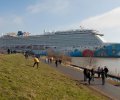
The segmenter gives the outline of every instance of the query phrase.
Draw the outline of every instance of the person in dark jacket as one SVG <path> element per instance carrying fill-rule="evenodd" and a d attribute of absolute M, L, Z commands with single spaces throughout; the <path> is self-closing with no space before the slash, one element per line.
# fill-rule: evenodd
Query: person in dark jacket
<path fill-rule="evenodd" d="M 27 51 L 26 51 L 24 56 L 25 56 L 26 59 L 28 59 L 28 55 L 29 56 Z"/>
<path fill-rule="evenodd" d="M 58 60 L 56 58 L 55 63 L 56 67 L 58 67 Z"/>
<path fill-rule="evenodd" d="M 87 72 L 88 83 L 90 84 L 91 78 L 91 74 L 89 69 Z"/>
<path fill-rule="evenodd" d="M 87 69 L 85 67 L 83 71 L 84 77 L 84 81 L 88 80 L 87 79 Z"/>
<path fill-rule="evenodd" d="M 107 77 L 108 71 L 109 71 L 107 67 L 105 65 L 104 70 L 106 79 Z"/>
<path fill-rule="evenodd" d="M 89 71 L 91 71 L 91 78 L 93 82 L 94 80 L 94 75 L 95 73 L 93 68 Z"/>
<path fill-rule="evenodd" d="M 7 51 L 7 52 L 9 55 L 11 51 L 10 50 L 9 48 Z"/>
<path fill-rule="evenodd" d="M 99 66 L 97 70 L 98 76 L 98 78 L 100 78 L 101 70 Z"/>
<path fill-rule="evenodd" d="M 62 62 L 61 58 L 60 60 L 59 58 L 59 64 L 63 63 Z"/>
<path fill-rule="evenodd" d="M 102 68 L 101 72 L 102 84 L 103 86 L 105 83 L 105 72 Z"/>

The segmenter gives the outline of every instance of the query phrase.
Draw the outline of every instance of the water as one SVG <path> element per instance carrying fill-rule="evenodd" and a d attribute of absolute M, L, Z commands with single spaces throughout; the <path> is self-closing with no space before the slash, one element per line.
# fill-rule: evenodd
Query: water
<path fill-rule="evenodd" d="M 88 66 L 92 66 L 96 68 L 97 70 L 97 67 L 100 67 L 98 66 L 102 67 L 107 66 L 108 70 L 109 68 L 109 73 L 116 75 L 120 75 L 120 58 L 97 58 L 83 57 L 72 57 L 72 63 L 76 65 L 85 67 Z"/>

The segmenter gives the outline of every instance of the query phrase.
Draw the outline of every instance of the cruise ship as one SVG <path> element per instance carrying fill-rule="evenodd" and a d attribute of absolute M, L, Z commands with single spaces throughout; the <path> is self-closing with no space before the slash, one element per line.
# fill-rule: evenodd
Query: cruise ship
<path fill-rule="evenodd" d="M 49 52 L 53 52 L 57 54 L 63 54 L 68 56 L 77 57 L 89 57 L 87 56 L 94 57 L 120 57 L 120 44 L 118 43 L 108 43 L 104 41 L 103 36 L 104 36 L 103 34 L 99 34 L 97 31 L 93 30 L 81 29 L 83 30 L 73 30 L 61 31 L 51 32 L 47 32 L 42 35 L 28 35 L 26 32 L 18 31 L 18 33 L 14 34 L 7 34 L 0 37 L 0 48 L 5 50 L 10 49 L 16 51 L 20 51 L 24 52 L 27 51 L 31 51 L 36 54 L 43 55 L 48 55 Z"/>

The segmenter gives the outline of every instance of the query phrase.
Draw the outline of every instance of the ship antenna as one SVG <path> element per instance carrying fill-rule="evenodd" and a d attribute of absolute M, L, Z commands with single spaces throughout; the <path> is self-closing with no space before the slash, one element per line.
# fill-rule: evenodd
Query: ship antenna
<path fill-rule="evenodd" d="M 44 28 L 44 32 L 43 30 L 44 34 L 46 33 Z"/>
<path fill-rule="evenodd" d="M 80 28 L 82 31 L 84 29 L 81 25 Z"/>

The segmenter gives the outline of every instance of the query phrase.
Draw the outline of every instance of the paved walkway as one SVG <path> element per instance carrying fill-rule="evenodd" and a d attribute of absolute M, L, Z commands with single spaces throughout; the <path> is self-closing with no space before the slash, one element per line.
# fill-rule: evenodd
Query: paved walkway
<path fill-rule="evenodd" d="M 110 98 L 110 100 L 120 100 L 120 88 L 110 84 L 107 82 L 106 81 L 105 85 L 102 85 L 102 83 L 101 79 L 99 79 L 95 78 L 95 81 L 91 81 L 91 84 L 89 86 L 93 89 L 97 91 Z M 68 75 L 75 80 L 80 81 L 78 82 L 83 83 L 83 75 L 82 71 L 79 70 L 81 69 L 77 69 L 73 67 L 67 67 L 59 65 L 57 66 L 59 67 L 55 67 L 55 64 L 53 63 L 48 65 L 50 65 L 50 66 L 55 68 L 57 70 L 64 74 Z"/>

